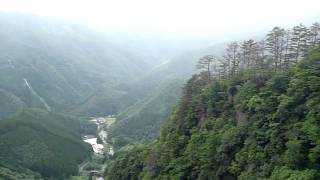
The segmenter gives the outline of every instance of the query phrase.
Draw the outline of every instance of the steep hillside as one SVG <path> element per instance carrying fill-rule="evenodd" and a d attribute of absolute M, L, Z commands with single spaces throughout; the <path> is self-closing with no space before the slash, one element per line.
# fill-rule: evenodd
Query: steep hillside
<path fill-rule="evenodd" d="M 48 112 L 29 109 L 31 110 L 24 110 L 16 114 L 9 118 L 0 121 L 0 177 L 7 179 L 17 179 L 19 173 L 22 177 L 27 175 L 37 177 L 41 174 L 42 177 L 47 178 L 52 177 L 50 178 L 62 179 L 78 173 L 78 165 L 85 159 L 89 157 L 90 151 L 90 146 L 82 141 L 80 133 L 86 131 L 82 128 L 87 125 L 77 119 L 76 119 Z M 13 174 L 17 175 L 14 178 Z"/>
<path fill-rule="evenodd" d="M 80 26 L 57 20 L 27 15 L 12 14 L 0 13 L 1 30 L 0 31 L 0 99 L 4 99 L 1 104 L 0 117 L 3 117 L 18 109 L 25 107 L 35 107 L 55 111 L 67 111 L 82 115 L 115 113 L 123 105 L 116 102 L 116 99 L 124 94 L 126 90 L 119 88 L 119 84 L 128 82 L 128 76 L 132 80 L 140 76 L 149 65 L 143 62 L 144 60 L 137 59 L 126 50 L 119 47 L 107 41 L 105 37 L 100 34 Z"/>
<path fill-rule="evenodd" d="M 173 107 L 176 105 L 181 93 L 181 88 L 186 81 L 198 70 L 195 67 L 199 57 L 203 54 L 216 54 L 217 56 L 221 56 L 225 44 L 218 44 L 204 49 L 191 51 L 189 52 L 174 58 L 153 68 L 150 72 L 137 80 L 127 84 L 125 89 L 129 90 L 127 94 L 122 97 L 122 102 L 130 101 L 135 103 L 124 110 L 117 116 L 117 120 L 111 128 L 110 138 L 116 147 L 121 147 L 128 144 L 144 143 L 153 141 L 159 134 L 161 128 L 169 117 Z"/>
<path fill-rule="evenodd" d="M 205 74 L 197 75 L 190 79 L 184 88 L 182 97 L 178 106 L 163 129 L 157 142 L 149 145 L 135 147 L 128 152 L 117 157 L 108 169 L 107 178 L 112 179 L 247 179 L 319 179 L 320 175 L 319 152 L 320 142 L 319 124 L 320 78 L 320 48 L 317 48 L 303 60 L 292 68 L 289 72 L 285 71 L 274 73 L 274 69 L 266 69 L 257 74 L 248 71 L 228 79 L 215 79 L 213 83 L 208 82 Z"/>
<path fill-rule="evenodd" d="M 171 110 L 176 103 L 180 94 L 183 80 L 172 80 L 164 85 L 151 95 L 146 97 L 127 109 L 127 110 L 121 113 L 117 118 L 119 119 L 112 127 L 109 135 L 112 142 L 115 142 L 115 147 L 121 147 L 127 144 L 144 143 L 150 142 L 158 136 L 160 132 L 160 128 L 164 124 L 165 120 L 170 116 Z"/>

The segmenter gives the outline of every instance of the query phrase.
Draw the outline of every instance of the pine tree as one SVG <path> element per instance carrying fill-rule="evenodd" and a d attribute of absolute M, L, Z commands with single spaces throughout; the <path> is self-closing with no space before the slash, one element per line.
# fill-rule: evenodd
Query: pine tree
<path fill-rule="evenodd" d="M 230 61 L 227 60 L 223 58 L 224 59 L 219 59 L 218 72 L 219 79 L 223 77 L 226 77 L 231 74 L 229 70 L 230 68 Z"/>
<path fill-rule="evenodd" d="M 266 41 L 266 45 L 265 47 L 269 54 L 268 56 L 270 57 L 271 63 L 275 68 L 275 70 L 281 69 L 283 58 L 284 60 L 285 41 L 285 30 L 282 28 L 278 27 L 274 27 L 267 35 Z"/>
<path fill-rule="evenodd" d="M 237 42 L 233 42 L 229 44 L 228 43 L 226 51 L 223 57 L 226 62 L 227 62 L 228 66 L 228 70 L 229 72 L 232 76 L 236 74 L 238 70 L 240 61 L 239 44 Z"/>
<path fill-rule="evenodd" d="M 257 44 L 257 59 L 255 61 L 255 67 L 256 71 L 260 71 L 265 68 L 266 68 L 265 65 L 265 61 L 266 57 L 265 52 L 265 40 L 260 40 Z"/>
<path fill-rule="evenodd" d="M 245 41 L 241 44 L 240 50 L 241 48 L 241 54 L 242 58 L 241 59 L 242 67 L 247 68 L 248 68 L 252 67 L 255 63 L 255 62 L 258 58 L 259 52 L 259 45 L 252 39 Z"/>
<path fill-rule="evenodd" d="M 199 59 L 197 66 L 197 68 L 204 71 L 207 75 L 207 79 L 210 84 L 211 80 L 211 77 L 212 65 L 215 58 L 215 57 L 211 55 L 207 55 Z"/>
<path fill-rule="evenodd" d="M 316 22 L 317 23 L 313 23 L 313 24 L 310 28 L 310 43 L 311 47 L 314 47 L 320 44 L 320 24 Z"/>
<path fill-rule="evenodd" d="M 305 52 L 308 47 L 308 37 L 310 37 L 309 34 L 308 30 L 304 25 L 300 24 L 301 25 L 295 26 L 292 30 L 292 34 L 290 46 L 290 57 L 295 63 L 299 61 L 304 55 Z"/>
<path fill-rule="evenodd" d="M 284 36 L 284 42 L 285 40 L 284 48 L 284 52 L 283 67 L 282 65 L 283 70 L 287 71 L 289 67 L 290 63 L 290 54 L 291 38 L 291 32 L 289 29 L 285 31 Z"/>

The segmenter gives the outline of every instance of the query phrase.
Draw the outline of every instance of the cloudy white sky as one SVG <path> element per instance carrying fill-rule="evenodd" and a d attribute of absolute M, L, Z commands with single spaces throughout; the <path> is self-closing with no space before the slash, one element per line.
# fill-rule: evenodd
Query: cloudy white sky
<path fill-rule="evenodd" d="M 120 30 L 130 29 L 131 30 L 150 30 L 174 32 L 201 33 L 218 33 L 237 30 L 239 31 L 250 28 L 255 29 L 269 28 L 271 26 L 284 24 L 289 25 L 307 21 L 320 20 L 320 0 L 0 0 L 0 10 L 5 11 L 15 11 L 47 16 L 61 17 L 78 21 L 84 22 L 93 26 L 105 29 Z"/>

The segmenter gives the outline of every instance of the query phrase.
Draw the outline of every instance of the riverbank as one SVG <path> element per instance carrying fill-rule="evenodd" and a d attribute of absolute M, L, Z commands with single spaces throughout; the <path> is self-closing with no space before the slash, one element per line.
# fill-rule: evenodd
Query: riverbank
<path fill-rule="evenodd" d="M 114 117 L 110 116 L 106 117 L 91 118 L 88 122 L 93 123 L 97 125 L 97 129 L 96 134 L 87 134 L 82 137 L 83 141 L 88 143 L 92 146 L 92 150 L 93 152 L 90 159 L 87 160 L 79 165 L 79 176 L 76 176 L 72 178 L 75 180 L 82 180 L 86 179 L 91 176 L 91 177 L 95 177 L 95 179 L 99 179 L 99 178 L 104 176 L 104 172 L 106 168 L 106 161 L 114 155 L 114 151 L 113 146 L 109 143 L 108 142 L 108 132 L 109 128 L 116 120 Z"/>

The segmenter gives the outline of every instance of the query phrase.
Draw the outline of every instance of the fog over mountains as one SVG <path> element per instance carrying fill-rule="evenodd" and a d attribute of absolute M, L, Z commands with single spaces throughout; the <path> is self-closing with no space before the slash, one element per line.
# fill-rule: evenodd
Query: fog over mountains
<path fill-rule="evenodd" d="M 134 104 L 139 100 L 146 97 L 145 91 L 151 93 L 152 89 L 172 79 L 184 79 L 190 76 L 195 70 L 194 66 L 199 54 L 205 52 L 209 53 L 217 51 L 214 47 L 210 49 L 210 44 L 200 43 L 198 39 L 194 40 L 185 40 L 177 38 L 163 37 L 155 37 L 148 35 L 120 34 L 98 32 L 74 23 L 55 19 L 23 14 L 7 13 L 0 13 L 1 28 L 0 33 L 1 40 L 0 44 L 1 82 L 0 86 L 2 99 L 4 99 L 0 114 L 2 118 L 21 108 L 33 107 L 60 112 L 82 115 L 86 116 L 116 114 Z"/>
<path fill-rule="evenodd" d="M 181 121 L 186 119 L 191 122 L 194 114 L 205 117 L 199 119 L 211 119 L 202 114 L 202 107 L 212 108 L 207 101 L 217 98 L 224 106 L 215 105 L 231 117 L 234 114 L 228 99 L 229 87 L 240 88 L 241 83 L 249 81 L 247 76 L 234 80 L 236 85 L 222 82 L 221 89 L 217 90 L 206 85 L 204 79 L 205 73 L 195 76 L 199 71 L 196 66 L 200 58 L 206 55 L 213 55 L 221 59 L 228 44 L 232 41 L 242 42 L 246 39 L 262 40 L 269 29 L 257 27 L 250 30 L 235 29 L 223 32 L 192 34 L 167 31 L 123 29 L 122 31 L 101 29 L 71 20 L 23 13 L 0 12 L 0 175 L 0 179 L 66 179 L 78 175 L 81 165 L 87 165 L 88 170 L 97 170 L 91 161 L 101 161 L 103 169 L 99 171 L 104 171 L 112 157 L 104 156 L 97 160 L 92 155 L 90 146 L 81 140 L 88 136 L 98 136 L 97 140 L 113 147 L 116 153 L 114 158 L 121 157 L 116 162 L 125 163 L 122 154 L 129 152 L 140 156 L 135 158 L 139 164 L 142 157 L 146 158 L 144 152 L 151 154 L 144 162 L 148 162 L 144 177 L 149 177 L 149 170 L 155 158 L 163 156 L 158 147 L 166 147 L 166 140 L 184 142 L 196 128 L 203 128 L 201 123 L 192 129 Z M 111 118 L 100 124 L 91 123 L 97 117 Z M 106 139 L 100 139 L 98 130 L 105 127 Z M 149 151 L 149 147 L 157 144 L 157 152 Z M 284 28 L 290 27 L 293 21 L 282 24 Z M 312 23 L 316 17 L 307 19 L 304 23 Z M 220 120 L 212 122 L 217 130 Z M 146 146 L 140 151 L 140 144 L 152 143 Z M 179 131 L 179 122 L 185 132 Z M 114 177 L 123 173 L 115 171 Z M 177 119 L 176 112 L 185 112 L 181 113 Z M 135 144 L 138 148 L 130 151 Z M 228 127 L 234 125 L 230 120 Z M 163 135 L 159 136 L 164 126 Z M 171 131 L 176 133 L 171 137 Z M 112 168 L 118 168 L 113 163 Z M 165 173 L 160 177 L 167 177 Z M 241 88 L 242 93 L 247 92 Z M 140 153 L 134 153 L 136 149 Z"/>
<path fill-rule="evenodd" d="M 127 90 L 121 89 L 121 85 L 130 83 L 138 79 L 162 61 L 167 61 L 167 58 L 158 56 L 156 52 L 151 55 L 149 50 L 142 50 L 142 46 L 152 47 L 135 43 L 118 43 L 109 41 L 107 37 L 103 34 L 94 32 L 84 27 L 54 20 L 28 15 L 23 15 L 9 14 L 1 13 L 1 30 L 0 34 L 1 38 L 1 59 L 2 69 L 1 90 L 3 97 L 7 97 L 15 101 L 12 102 L 8 101 L 5 106 L 10 106 L 10 103 L 16 103 L 20 107 L 40 107 L 44 106 L 42 102 L 38 102 L 43 100 L 55 111 L 59 111 L 63 110 L 72 111 L 72 107 L 79 106 L 83 109 L 84 113 L 89 113 L 93 111 L 90 102 L 99 100 L 95 96 L 104 97 L 110 108 L 103 107 L 107 112 L 100 112 L 105 114 L 114 113 L 123 105 L 116 104 L 115 99 L 120 97 L 125 94 Z M 1 113 L 3 117 L 8 114 L 3 109 Z M 136 46 L 135 50 L 126 46 Z M 109 92 L 105 94 L 100 94 L 105 90 Z M 34 92 L 32 92 L 27 84 L 31 86 Z"/>

